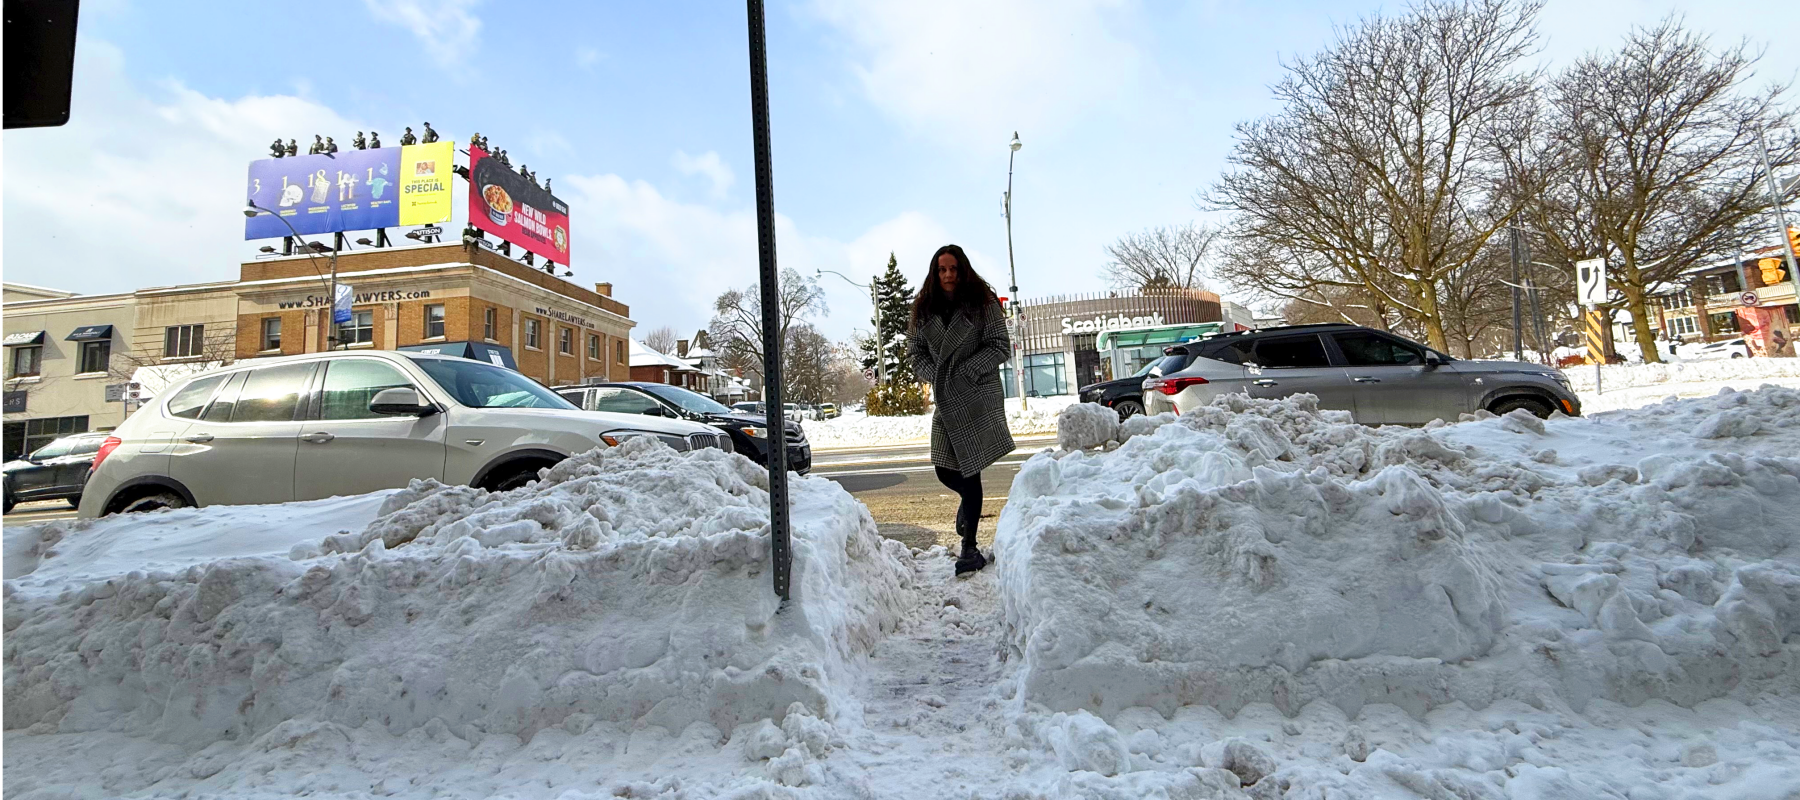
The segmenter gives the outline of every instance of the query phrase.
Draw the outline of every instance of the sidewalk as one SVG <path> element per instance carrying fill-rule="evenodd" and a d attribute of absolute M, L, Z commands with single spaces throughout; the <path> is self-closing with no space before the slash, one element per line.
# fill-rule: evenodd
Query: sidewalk
<path fill-rule="evenodd" d="M 882 451 L 916 448 L 929 445 L 929 437 L 925 437 L 898 442 L 885 442 L 881 444 L 855 445 L 838 444 L 827 446 L 814 446 L 813 450 L 815 454 L 822 453 Z M 1033 433 L 1029 434 L 1014 434 L 1014 441 L 1022 448 L 1028 444 L 1054 443 L 1057 437 L 1056 433 Z"/>

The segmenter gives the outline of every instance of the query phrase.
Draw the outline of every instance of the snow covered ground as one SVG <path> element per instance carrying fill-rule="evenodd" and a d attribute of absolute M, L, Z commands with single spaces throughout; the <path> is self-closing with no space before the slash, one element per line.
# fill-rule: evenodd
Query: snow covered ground
<path fill-rule="evenodd" d="M 895 417 L 876 417 L 846 414 L 838 419 L 802 422 L 808 439 L 815 448 L 856 447 L 920 443 L 929 441 L 931 414 Z M 1010 429 L 1015 436 L 1056 433 L 1057 414 L 1077 400 L 1074 396 L 1030 398 L 1023 410 L 1018 398 L 1007 398 L 1006 405 Z"/>
<path fill-rule="evenodd" d="M 1741 391 L 1750 390 L 1764 384 L 1800 388 L 1800 358 L 1747 358 L 1680 362 L 1663 364 L 1632 364 L 1608 365 L 1602 368 L 1600 392 L 1595 391 L 1594 369 L 1591 365 L 1564 369 L 1582 400 L 1584 413 L 1643 407 L 1669 397 L 1691 398 L 1711 396 L 1726 388 Z"/>
<path fill-rule="evenodd" d="M 913 552 L 877 538 L 866 510 L 829 480 L 794 483 L 795 601 L 778 613 L 768 590 L 765 493 L 750 461 L 716 452 L 678 455 L 648 441 L 569 461 L 532 486 L 506 495 L 424 484 L 385 496 L 249 509 L 215 509 L 7 530 L 4 777 L 8 796 L 724 798 L 1790 798 L 1800 791 L 1800 465 L 1800 391 L 1772 387 L 1551 422 L 1518 415 L 1416 429 L 1355 427 L 1301 399 L 1229 399 L 1190 414 L 1112 422 L 1071 407 L 1058 450 L 1030 458 L 1001 517 L 995 567 L 958 581 L 945 550 Z M 235 530 L 211 559 L 187 526 Z M 140 527 L 171 545 L 126 549 Z"/>

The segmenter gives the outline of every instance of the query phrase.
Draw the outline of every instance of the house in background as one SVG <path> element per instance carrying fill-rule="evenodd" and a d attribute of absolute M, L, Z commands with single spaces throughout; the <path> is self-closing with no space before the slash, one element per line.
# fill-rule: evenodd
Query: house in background
<path fill-rule="evenodd" d="M 629 359 L 630 381 L 662 383 L 677 386 L 705 394 L 703 375 L 700 371 L 682 360 L 655 350 L 636 340 L 629 340 Z"/>

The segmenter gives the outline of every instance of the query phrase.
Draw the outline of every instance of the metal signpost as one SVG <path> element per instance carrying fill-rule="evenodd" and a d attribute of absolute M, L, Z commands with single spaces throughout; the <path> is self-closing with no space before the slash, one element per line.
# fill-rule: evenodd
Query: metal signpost
<path fill-rule="evenodd" d="M 763 0 L 747 0 L 750 78 L 760 274 L 760 290 L 764 360 L 764 397 L 769 453 L 770 540 L 774 591 L 784 601 L 789 600 L 791 560 L 785 422 L 782 388 L 781 311 L 772 191 L 772 173 L 767 82 L 764 10 Z"/>
<path fill-rule="evenodd" d="M 1586 338 L 1589 358 L 1595 367 L 1596 394 L 1602 393 L 1601 366 L 1605 361 L 1605 343 L 1604 316 L 1599 309 L 1606 302 L 1608 290 L 1604 258 L 1583 260 L 1576 264 L 1578 303 L 1586 307 Z"/>

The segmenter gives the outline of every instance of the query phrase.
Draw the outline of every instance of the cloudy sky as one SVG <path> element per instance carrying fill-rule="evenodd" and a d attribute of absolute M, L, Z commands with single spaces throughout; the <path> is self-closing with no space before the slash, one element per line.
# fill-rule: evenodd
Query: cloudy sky
<path fill-rule="evenodd" d="M 706 324 L 710 300 L 725 288 L 753 284 L 757 269 L 744 10 L 740 2 L 507 2 L 471 0 L 316 0 L 280 3 L 89 0 L 83 5 L 72 121 L 67 127 L 4 133 L 4 278 L 91 293 L 230 278 L 259 243 L 242 242 L 241 201 L 247 162 L 264 157 L 270 139 L 333 135 L 345 147 L 358 130 L 377 129 L 391 146 L 404 126 L 426 121 L 461 144 L 476 130 L 545 177 L 570 204 L 573 265 L 578 282 L 613 281 L 643 332 L 667 324 L 687 333 Z M 1104 246 L 1126 232 L 1196 219 L 1195 196 L 1220 173 L 1236 122 L 1268 112 L 1283 59 L 1319 50 L 1338 26 L 1385 7 L 1379 2 L 1138 2 L 1119 0 L 769 0 L 768 25 L 779 258 L 784 267 L 837 270 L 863 280 L 884 267 L 890 250 L 915 277 L 938 244 L 962 243 L 994 284 L 1005 285 L 1007 247 L 1000 198 L 1007 181 L 1007 141 L 1018 131 L 1013 238 L 1022 296 L 1100 290 Z M 1551 0 L 1541 19 L 1546 66 L 1615 44 L 1627 29 L 1680 11 L 1718 43 L 1773 42 L 1755 80 L 1791 82 L 1800 68 L 1800 27 L 1788 3 L 1736 1 Z M 830 313 L 821 326 L 838 338 L 869 325 L 867 295 L 826 274 Z"/>

